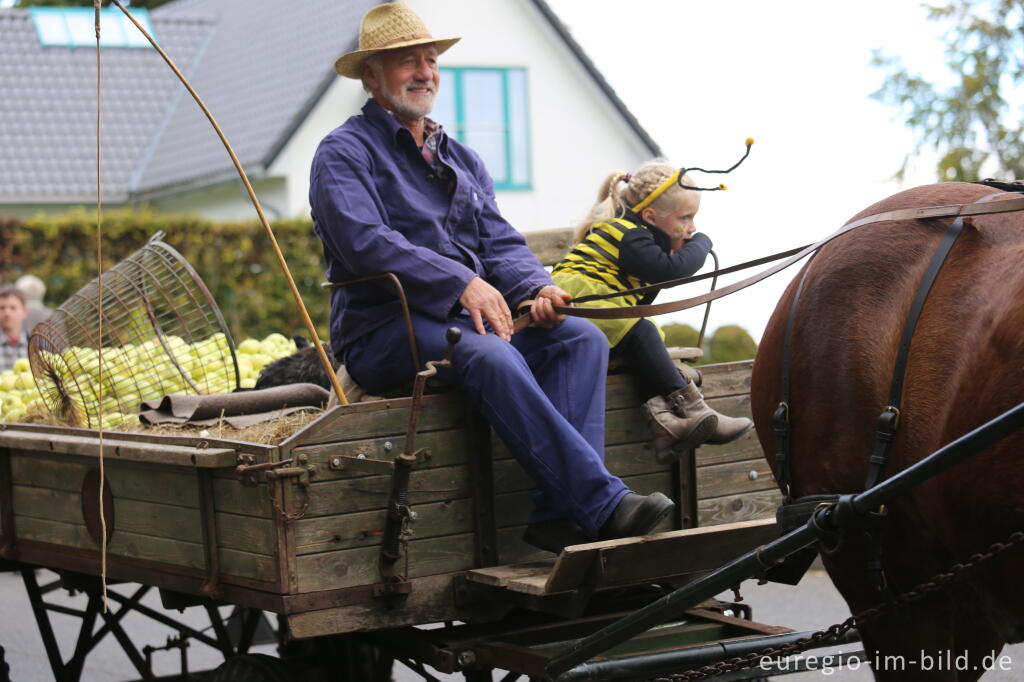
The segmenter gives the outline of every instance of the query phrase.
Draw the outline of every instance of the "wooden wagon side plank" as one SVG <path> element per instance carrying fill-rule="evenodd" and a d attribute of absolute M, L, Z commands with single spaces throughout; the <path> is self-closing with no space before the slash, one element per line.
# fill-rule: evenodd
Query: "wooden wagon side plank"
<path fill-rule="evenodd" d="M 705 499 L 727 495 L 759 491 L 777 488 L 770 468 L 765 460 L 760 460 L 748 460 L 704 467 L 698 470 L 698 501 Z"/>
<path fill-rule="evenodd" d="M 322 517 L 304 518 L 294 522 L 296 540 L 296 554 L 301 555 L 369 546 L 379 546 L 385 523 L 385 512 L 382 508 L 370 511 Z M 411 526 L 415 540 L 468 532 L 472 529 L 473 506 L 470 497 L 417 505 L 413 509 L 418 517 Z"/>
<path fill-rule="evenodd" d="M 698 517 L 700 526 L 706 526 L 743 521 L 761 518 L 774 518 L 776 510 L 782 501 L 782 494 L 776 489 L 767 489 L 762 491 L 704 499 L 698 501 Z"/>
<path fill-rule="evenodd" d="M 290 450 L 298 447 L 346 440 L 363 440 L 404 433 L 410 415 L 411 397 L 392 400 L 374 401 L 337 407 L 309 427 L 282 444 L 283 448 Z M 448 394 L 424 397 L 418 424 L 419 431 L 424 432 L 456 428 L 463 424 L 464 399 L 459 393 Z"/>
<path fill-rule="evenodd" d="M 302 593 L 336 589 L 380 582 L 378 563 L 379 547 L 369 547 L 301 556 L 297 558 L 298 591 Z M 467 569 L 473 566 L 473 534 L 467 533 L 458 535 L 411 541 L 408 545 L 408 578 L 423 577 Z M 405 561 L 399 560 L 399 571 L 405 573 Z"/>

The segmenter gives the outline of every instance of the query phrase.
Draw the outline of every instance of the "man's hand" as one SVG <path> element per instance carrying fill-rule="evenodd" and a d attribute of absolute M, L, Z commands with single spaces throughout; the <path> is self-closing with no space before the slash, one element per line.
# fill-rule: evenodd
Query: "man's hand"
<path fill-rule="evenodd" d="M 568 306 L 573 298 L 565 291 L 556 285 L 547 285 L 540 290 L 532 304 L 531 314 L 533 319 L 533 326 L 552 328 L 565 320 L 566 316 L 555 311 L 553 306 Z"/>
<path fill-rule="evenodd" d="M 507 341 L 511 341 L 512 329 L 512 320 L 509 308 L 503 297 L 495 288 L 479 277 L 474 277 L 468 284 L 458 300 L 462 307 L 470 313 L 475 327 L 479 334 L 486 334 L 484 319 L 490 324 L 496 335 Z"/>

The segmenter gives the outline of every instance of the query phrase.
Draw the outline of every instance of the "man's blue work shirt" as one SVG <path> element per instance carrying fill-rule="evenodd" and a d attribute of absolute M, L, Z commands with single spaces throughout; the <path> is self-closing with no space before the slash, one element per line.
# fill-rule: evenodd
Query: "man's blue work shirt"
<path fill-rule="evenodd" d="M 361 111 L 325 137 L 314 156 L 311 171 L 310 197 L 314 229 L 323 242 L 329 282 L 338 282 L 388 271 L 397 274 L 413 311 L 437 319 L 447 319 L 456 309 L 458 298 L 474 275 L 493 285 L 512 307 L 532 296 L 538 288 L 552 283 L 549 276 L 526 245 L 525 239 L 502 218 L 495 202 L 493 183 L 477 153 L 441 132 L 436 158 L 454 174 L 453 184 L 441 179 L 424 159 L 411 133 L 371 98 Z M 336 288 L 332 295 L 330 331 L 333 352 L 340 358 L 347 345 L 402 313 L 398 299 L 387 279 L 371 283 Z"/>

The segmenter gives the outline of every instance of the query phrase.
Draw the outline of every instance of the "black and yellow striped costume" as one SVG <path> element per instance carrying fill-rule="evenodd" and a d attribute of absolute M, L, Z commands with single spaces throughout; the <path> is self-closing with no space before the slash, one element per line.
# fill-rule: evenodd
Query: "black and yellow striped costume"
<path fill-rule="evenodd" d="M 552 275 L 555 284 L 564 289 L 575 298 L 593 294 L 605 294 L 644 286 L 650 283 L 623 271 L 620 264 L 620 245 L 627 231 L 646 227 L 624 219 L 614 219 L 594 225 L 584 240 L 578 244 L 553 268 Z M 592 320 L 607 336 L 613 348 L 641 318 L 608 320 Z M 636 294 L 590 302 L 585 305 L 593 307 L 618 307 L 636 305 L 641 301 Z"/>

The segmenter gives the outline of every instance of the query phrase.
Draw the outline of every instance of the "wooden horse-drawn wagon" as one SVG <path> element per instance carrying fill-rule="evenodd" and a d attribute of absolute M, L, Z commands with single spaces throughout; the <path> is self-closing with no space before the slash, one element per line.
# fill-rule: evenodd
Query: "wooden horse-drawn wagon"
<path fill-rule="evenodd" d="M 65 585 L 91 596 L 82 618 L 106 619 L 106 629 L 117 634 L 117 620 L 100 611 L 98 576 L 159 588 L 168 607 L 205 605 L 217 621 L 215 604 L 236 604 L 249 628 L 232 641 L 222 623 L 215 622 L 216 644 L 227 658 L 224 676 L 252 666 L 246 653 L 259 612 L 278 613 L 283 654 L 308 670 L 330 670 L 332 665 L 299 641 L 353 642 L 349 633 L 366 633 L 388 668 L 392 657 L 426 662 L 443 672 L 464 671 L 469 679 L 489 679 L 492 667 L 538 678 L 555 643 L 599 627 L 616 613 L 643 603 L 776 536 L 774 514 L 779 495 L 752 433 L 729 445 L 701 447 L 670 466 L 656 463 L 630 374 L 614 370 L 607 379 L 606 459 L 609 469 L 642 494 L 660 489 L 676 501 L 676 513 L 651 536 L 568 547 L 557 558 L 522 543 L 533 486 L 529 478 L 458 391 L 399 396 L 333 407 L 280 443 L 267 445 L 207 435 L 172 436 L 7 423 L 0 430 L 0 553 L 6 569 L 22 571 L 56 678 L 78 680 L 86 652 L 96 643 L 90 621 L 67 661 L 55 640 L 33 569 L 43 567 L 60 573 Z M 626 648 L 633 652 L 781 631 L 738 617 L 749 610 L 709 603 L 670 628 Z M 711 405 L 730 414 L 749 413 L 750 361 L 701 367 L 703 390 Z M 530 246 L 548 261 L 566 247 L 564 230 L 533 234 Z M 137 651 L 129 654 L 144 679 L 152 673 Z M 415 629 L 427 623 L 448 623 L 438 630 Z M 105 483 L 99 494 L 101 456 Z"/>

